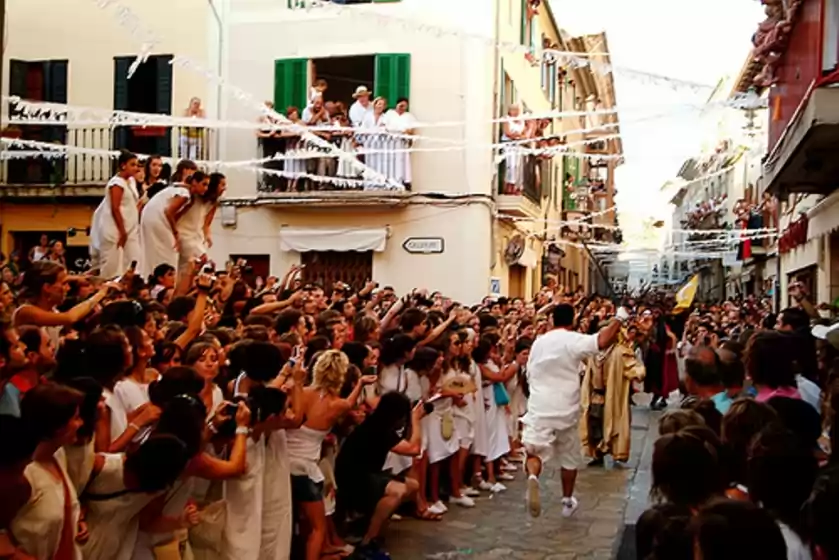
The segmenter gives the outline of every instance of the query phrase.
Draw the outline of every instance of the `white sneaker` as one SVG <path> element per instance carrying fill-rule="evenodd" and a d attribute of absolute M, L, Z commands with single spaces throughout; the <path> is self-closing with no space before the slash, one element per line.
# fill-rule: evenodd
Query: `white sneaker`
<path fill-rule="evenodd" d="M 506 486 L 505 486 L 499 482 L 494 483 L 496 484 L 491 485 L 490 491 L 493 493 L 497 493 L 502 492 L 507 490 Z"/>
<path fill-rule="evenodd" d="M 393 521 L 400 521 L 404 518 L 401 515 L 397 514 L 393 513 L 395 514 L 392 514 L 390 519 Z"/>
<path fill-rule="evenodd" d="M 506 481 L 510 481 L 515 480 L 515 477 L 511 474 L 504 472 L 496 476 L 497 479 Z"/>
<path fill-rule="evenodd" d="M 443 502 L 438 502 L 428 507 L 427 511 L 431 512 L 433 514 L 438 515 L 442 515 L 448 511 L 442 503 Z"/>
<path fill-rule="evenodd" d="M 451 497 L 449 501 L 450 503 L 458 505 L 462 507 L 468 508 L 472 508 L 476 505 L 475 501 L 471 498 L 464 495 L 460 497 Z"/>
<path fill-rule="evenodd" d="M 530 475 L 527 482 L 526 499 L 527 508 L 532 517 L 539 517 L 541 512 L 540 490 L 538 478 L 534 475 Z"/>
<path fill-rule="evenodd" d="M 471 487 L 464 487 L 462 488 L 461 489 L 461 494 L 470 497 L 475 497 L 480 496 L 480 492 L 476 489 Z"/>
<path fill-rule="evenodd" d="M 562 499 L 562 516 L 567 518 L 573 515 L 576 511 L 578 507 L 578 501 L 574 496 Z"/>
<path fill-rule="evenodd" d="M 487 481 L 483 480 L 482 479 L 478 485 L 478 486 L 480 490 L 488 491 L 492 491 L 493 487 L 495 486 L 491 483 Z"/>
<path fill-rule="evenodd" d="M 516 472 L 518 468 L 514 465 L 510 463 L 506 463 L 501 466 L 501 470 L 505 472 Z"/>

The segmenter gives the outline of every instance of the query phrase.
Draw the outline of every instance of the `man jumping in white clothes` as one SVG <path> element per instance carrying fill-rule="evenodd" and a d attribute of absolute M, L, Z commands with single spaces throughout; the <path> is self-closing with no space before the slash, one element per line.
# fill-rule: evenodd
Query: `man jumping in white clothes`
<path fill-rule="evenodd" d="M 553 309 L 553 329 L 537 339 L 532 346 L 527 366 L 527 373 L 530 392 L 526 414 L 522 420 L 523 426 L 522 441 L 527 453 L 526 469 L 529 476 L 526 496 L 529 513 L 534 517 L 540 516 L 539 476 L 544 462 L 556 456 L 561 468 L 563 516 L 569 517 L 577 510 L 578 502 L 573 494 L 577 471 L 582 461 L 582 446 L 579 436 L 581 363 L 611 345 L 618 335 L 622 323 L 628 316 L 622 307 L 617 312 L 618 321 L 614 321 L 595 335 L 586 335 L 572 331 L 575 313 L 572 305 L 560 304 Z"/>

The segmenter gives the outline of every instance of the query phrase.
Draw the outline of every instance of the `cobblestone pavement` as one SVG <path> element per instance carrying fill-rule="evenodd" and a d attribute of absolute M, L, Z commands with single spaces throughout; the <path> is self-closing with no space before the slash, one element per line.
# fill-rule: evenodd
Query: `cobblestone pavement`
<path fill-rule="evenodd" d="M 566 519 L 561 516 L 561 487 L 559 470 L 547 465 L 542 477 L 542 516 L 533 520 L 524 509 L 525 477 L 521 471 L 515 473 L 516 480 L 508 483 L 506 492 L 490 497 L 485 494 L 477 499 L 477 507 L 469 510 L 453 506 L 440 522 L 420 521 L 408 518 L 392 523 L 387 532 L 385 546 L 395 560 L 502 560 L 557 560 L 614 559 L 622 535 L 631 494 L 635 501 L 644 502 L 646 481 L 640 480 L 641 489 L 633 492 L 636 476 L 647 479 L 643 459 L 652 416 L 646 408 L 638 408 L 633 411 L 632 458 L 626 467 L 612 467 L 607 460 L 607 468 L 584 468 L 578 474 L 576 493 L 581 505 L 573 517 Z"/>

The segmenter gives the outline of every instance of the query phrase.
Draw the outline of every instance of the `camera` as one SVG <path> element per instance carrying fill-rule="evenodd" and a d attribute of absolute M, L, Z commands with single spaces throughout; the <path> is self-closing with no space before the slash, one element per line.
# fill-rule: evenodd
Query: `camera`
<path fill-rule="evenodd" d="M 233 401 L 227 404 L 223 414 L 231 417 L 218 428 L 219 435 L 223 437 L 231 437 L 235 436 L 236 426 L 235 417 L 239 402 L 244 402 L 251 412 L 250 426 L 263 422 L 272 416 L 284 412 L 286 408 L 287 395 L 279 389 L 258 385 L 251 388 L 250 392 L 245 396 L 234 397 Z"/>

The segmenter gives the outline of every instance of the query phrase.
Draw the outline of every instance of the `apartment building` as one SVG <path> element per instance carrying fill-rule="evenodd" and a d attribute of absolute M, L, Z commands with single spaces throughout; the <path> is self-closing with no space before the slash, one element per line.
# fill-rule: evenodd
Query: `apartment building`
<path fill-rule="evenodd" d="M 141 2 L 96 2 L 89 0 L 7 0 L 2 92 L 28 100 L 102 109 L 115 109 L 181 116 L 194 96 L 200 99 L 208 116 L 215 115 L 215 93 L 204 76 L 170 64 L 176 54 L 211 67 L 216 63 L 217 25 L 206 0 L 145 0 Z M 6 254 L 16 249 L 25 253 L 43 233 L 68 245 L 68 266 L 81 269 L 86 263 L 88 239 L 85 233 L 94 210 L 113 171 L 113 160 L 104 153 L 75 153 L 64 159 L 29 158 L 5 160 L 0 167 L 0 250 Z M 14 123 L 21 113 L 3 104 L 3 136 L 97 150 L 127 149 L 141 153 L 179 157 L 181 129 L 167 127 L 110 127 L 107 121 L 59 126 Z M 211 133 L 203 129 L 197 134 L 198 155 L 206 160 L 212 153 Z M 146 40 L 154 40 L 148 57 L 129 80 L 128 70 Z"/>
<path fill-rule="evenodd" d="M 251 164 L 230 171 L 228 196 L 217 220 L 213 252 L 216 260 L 244 256 L 259 274 L 283 274 L 293 264 L 303 264 L 306 281 L 360 283 L 371 277 L 403 293 L 420 286 L 442 291 L 462 302 L 473 303 L 488 295 L 531 296 L 549 273 L 565 285 L 590 285 L 590 264 L 586 250 L 565 244 L 569 236 L 586 241 L 587 231 L 563 232 L 559 221 L 573 211 L 584 226 L 591 207 L 576 210 L 568 205 L 579 185 L 587 182 L 591 156 L 542 158 L 527 152 L 517 158 L 500 156 L 491 146 L 500 142 L 504 129 L 497 121 L 515 103 L 526 113 L 581 110 L 588 102 L 615 103 L 607 81 L 598 84 L 590 69 L 572 68 L 542 55 L 546 47 L 564 51 L 580 50 L 564 37 L 546 3 L 527 0 L 461 0 L 455 4 L 442 0 L 396 0 L 388 2 L 311 2 L 307 0 L 229 0 L 222 3 L 224 80 L 272 104 L 282 114 L 292 106 L 303 112 L 316 79 L 328 82 L 323 101 L 349 107 L 359 86 L 386 100 L 390 109 L 403 97 L 418 124 L 409 155 L 412 174 L 410 183 L 370 189 L 364 181 L 329 178 L 307 166 L 309 177 L 296 181 L 288 169 L 304 169 L 286 159 L 268 173 Z M 226 129 L 221 135 L 221 159 L 246 162 L 269 156 L 254 129 Z M 580 117 L 552 119 L 541 127 L 543 136 L 570 143 L 593 138 L 563 133 L 582 128 Z M 261 111 L 252 100 L 229 99 L 222 110 L 225 119 L 256 123 Z M 519 166 L 512 190 L 506 183 L 506 163 Z M 603 158 L 610 162 L 604 174 L 611 191 L 611 170 L 618 158 Z M 592 148 L 612 152 L 618 144 L 605 142 Z"/>

